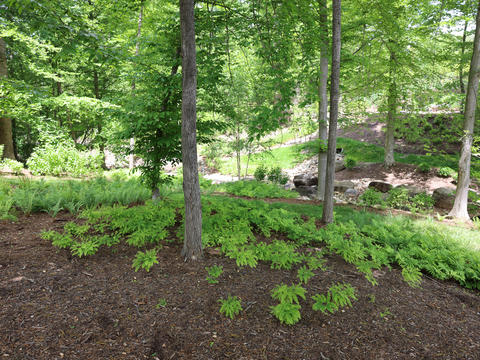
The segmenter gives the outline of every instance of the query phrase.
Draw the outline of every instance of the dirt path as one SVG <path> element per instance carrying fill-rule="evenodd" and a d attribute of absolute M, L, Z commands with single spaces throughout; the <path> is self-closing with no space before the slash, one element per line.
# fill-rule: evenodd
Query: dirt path
<path fill-rule="evenodd" d="M 159 254 L 160 264 L 153 267 L 149 273 L 132 271 L 131 265 L 136 249 L 121 247 L 101 250 L 97 255 L 86 258 L 72 258 L 67 250 L 58 250 L 39 238 L 40 229 L 59 229 L 72 217 L 62 213 L 55 220 L 44 213 L 21 218 L 15 223 L 0 220 L 0 357 L 7 359 L 329 359 L 479 359 L 480 341 L 477 333 L 480 326 L 480 295 L 463 290 L 456 284 L 432 280 L 425 276 L 420 288 L 411 288 L 403 280 L 398 269 L 375 271 L 379 286 L 373 286 L 349 264 L 336 256 L 328 256 L 328 270 L 309 280 L 307 301 L 302 301 L 302 321 L 291 327 L 282 325 L 270 314 L 269 307 L 275 304 L 270 295 L 270 291 L 276 284 L 296 282 L 296 271 L 271 270 L 265 263 L 253 268 L 238 268 L 232 260 L 207 252 L 204 259 L 196 263 L 184 263 L 180 257 L 180 243 L 165 246 Z M 346 281 L 356 288 L 358 300 L 352 307 L 331 316 L 312 311 L 312 294 L 325 292 L 332 283 Z M 229 320 L 219 313 L 218 298 L 236 295 L 241 298 L 244 310 L 235 320 Z M 207 284 L 205 266 L 222 265 L 224 269 L 219 284 Z"/>

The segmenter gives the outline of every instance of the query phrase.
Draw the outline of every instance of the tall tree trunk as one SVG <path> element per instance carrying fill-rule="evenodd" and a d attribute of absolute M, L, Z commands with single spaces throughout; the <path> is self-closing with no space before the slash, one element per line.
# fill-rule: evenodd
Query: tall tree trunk
<path fill-rule="evenodd" d="M 317 198 L 323 201 L 325 193 L 325 180 L 327 164 L 327 153 L 326 148 L 328 136 L 327 117 L 327 108 L 328 104 L 327 95 L 328 69 L 328 47 L 329 43 L 328 38 L 328 29 L 327 0 L 319 0 L 318 3 L 320 10 L 320 14 L 319 21 L 321 29 L 320 36 L 320 66 L 319 99 L 318 115 L 319 137 L 320 144 L 318 158 L 318 185 Z"/>
<path fill-rule="evenodd" d="M 3 158 L 15 159 L 15 154 L 13 140 L 12 120 L 5 117 L 1 117 L 1 108 L 0 110 L 0 145 L 4 145 L 3 152 Z M 8 76 L 7 62 L 6 51 L 6 44 L 3 38 L 0 38 L 0 78 L 7 78 Z"/>
<path fill-rule="evenodd" d="M 465 22 L 463 32 L 461 48 L 461 55 L 459 67 L 459 80 L 460 92 L 461 94 L 465 94 L 465 87 L 463 79 L 464 75 L 463 72 L 464 62 L 464 58 L 466 43 L 467 32 L 468 24 L 468 20 L 465 20 Z M 460 109 L 463 109 L 464 105 L 465 97 L 464 99 L 463 95 L 460 101 Z"/>
<path fill-rule="evenodd" d="M 325 184 L 325 190 L 322 220 L 325 224 L 333 222 L 333 201 L 334 183 L 335 167 L 336 145 L 339 97 L 340 65 L 341 39 L 341 0 L 333 0 L 332 7 L 333 16 L 332 21 L 332 57 L 331 80 L 330 103 L 330 111 L 327 154 L 327 164 Z"/>
<path fill-rule="evenodd" d="M 462 219 L 469 219 L 467 207 L 468 201 L 468 193 L 470 180 L 471 151 L 473 139 L 473 134 L 475 119 L 475 115 L 477 100 L 477 94 L 480 76 L 480 1 L 477 10 L 477 11 L 473 53 L 470 65 L 464 115 L 464 133 L 462 141 L 462 145 L 459 163 L 458 179 L 454 204 L 452 209 L 449 214 L 454 217 Z"/>
<path fill-rule="evenodd" d="M 136 37 L 136 43 L 135 56 L 139 56 L 140 46 L 140 39 L 143 20 L 143 0 L 141 1 L 138 20 L 138 25 Z M 135 145 L 135 139 L 136 138 L 132 137 L 129 144 L 130 148 L 130 154 L 128 158 L 129 164 L 129 168 L 131 171 L 134 167 L 134 153 L 133 153 Z M 136 87 L 135 80 L 135 78 L 132 82 L 132 90 L 134 91 Z"/>
<path fill-rule="evenodd" d="M 106 160 L 105 151 L 105 141 L 102 136 L 101 134 L 103 127 L 102 120 L 100 119 L 101 120 L 96 119 L 98 122 L 97 128 L 98 132 L 98 135 L 100 139 L 99 144 L 99 149 L 102 161 L 101 165 L 102 169 L 106 170 L 107 168 L 105 160 Z M 94 94 L 96 99 L 100 101 L 101 97 L 99 87 L 99 82 L 98 73 L 96 69 L 94 69 L 93 74 Z"/>
<path fill-rule="evenodd" d="M 194 4 L 194 0 L 180 0 L 180 21 L 182 45 L 182 151 L 183 173 L 183 186 L 185 206 L 185 228 L 184 243 L 182 251 L 182 255 L 185 260 L 196 260 L 202 256 L 202 242 L 201 238 L 202 224 L 201 202 L 198 171 L 197 149 L 196 138 L 196 91 L 197 79 L 195 33 Z"/>
<path fill-rule="evenodd" d="M 394 148 L 395 140 L 394 136 L 395 126 L 396 113 L 397 99 L 397 90 L 395 78 L 396 74 L 395 65 L 396 60 L 395 53 L 392 48 L 390 51 L 390 82 L 388 91 L 387 108 L 388 106 L 387 119 L 387 126 L 384 149 L 384 166 L 388 168 L 394 165 Z"/>

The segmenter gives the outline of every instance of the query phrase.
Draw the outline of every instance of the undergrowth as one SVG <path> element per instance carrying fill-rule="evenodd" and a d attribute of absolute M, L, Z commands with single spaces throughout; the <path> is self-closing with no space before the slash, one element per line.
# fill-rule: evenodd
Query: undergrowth
<path fill-rule="evenodd" d="M 284 189 L 278 185 L 273 183 L 266 183 L 254 180 L 256 181 L 240 181 L 228 183 L 224 184 L 224 186 L 226 193 L 238 196 L 243 196 L 255 198 L 298 198 L 298 192 L 289 191 Z"/>

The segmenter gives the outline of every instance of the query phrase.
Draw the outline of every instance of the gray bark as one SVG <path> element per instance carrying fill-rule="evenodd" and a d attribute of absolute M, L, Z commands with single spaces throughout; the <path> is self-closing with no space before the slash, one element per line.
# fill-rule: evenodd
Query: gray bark
<path fill-rule="evenodd" d="M 333 0 L 332 5 L 333 18 L 332 19 L 332 57 L 331 80 L 330 103 L 330 111 L 327 156 L 327 164 L 325 184 L 325 190 L 322 220 L 325 224 L 333 222 L 333 201 L 334 183 L 335 167 L 336 145 L 339 97 L 340 65 L 341 39 L 341 0 Z"/>
<path fill-rule="evenodd" d="M 182 255 L 185 260 L 196 260 L 202 256 L 202 242 L 201 238 L 202 224 L 201 202 L 198 171 L 196 133 L 196 91 L 197 80 L 194 13 L 194 0 L 180 0 L 180 19 L 182 46 L 182 150 L 183 172 L 183 186 L 185 206 L 185 228 L 184 245 L 182 251 Z"/>
<path fill-rule="evenodd" d="M 139 55 L 140 48 L 140 44 L 139 39 L 140 39 L 143 20 L 143 0 L 140 5 L 140 8 L 138 21 L 138 25 L 136 37 L 136 45 L 135 56 Z M 129 144 L 130 148 L 130 152 L 131 152 L 128 158 L 129 165 L 129 169 L 132 170 L 134 167 L 134 155 L 133 153 L 135 145 L 135 141 L 134 137 L 132 137 Z M 136 85 L 134 79 L 132 82 L 132 90 L 135 90 Z"/>
<path fill-rule="evenodd" d="M 395 66 L 396 59 L 395 57 L 395 53 L 392 48 L 390 51 L 390 82 L 388 92 L 388 104 L 386 138 L 385 136 L 384 153 L 384 165 L 388 168 L 394 165 L 394 146 L 395 142 L 394 135 L 396 117 L 397 95 L 397 90 L 395 78 L 396 73 Z"/>
<path fill-rule="evenodd" d="M 319 128 L 319 135 L 320 147 L 318 157 L 318 181 L 317 196 L 319 200 L 323 200 L 325 193 L 325 181 L 327 162 L 327 154 L 325 146 L 328 138 L 327 113 L 328 100 L 327 96 L 328 68 L 328 25 L 327 4 L 326 0 L 319 0 L 320 14 L 319 22 L 321 27 L 320 52 L 320 71 L 319 94 L 318 122 Z"/>
<path fill-rule="evenodd" d="M 464 134 L 462 140 L 462 145 L 459 163 L 458 179 L 454 204 L 452 209 L 449 214 L 454 217 L 467 220 L 469 219 L 468 211 L 467 207 L 468 203 L 468 193 L 470 181 L 471 149 L 472 151 L 473 134 L 475 119 L 475 114 L 477 102 L 477 97 L 480 75 L 480 2 L 479 2 L 476 19 L 476 25 L 473 54 L 471 59 L 467 89 L 464 116 Z"/>
<path fill-rule="evenodd" d="M 3 158 L 15 159 L 15 154 L 13 140 L 13 136 L 12 119 L 4 117 L 0 117 L 0 145 L 4 145 L 3 154 Z M 6 44 L 2 37 L 0 40 L 0 78 L 7 78 L 8 76 L 7 62 L 6 51 Z M 0 111 L 0 116 L 2 115 Z"/>

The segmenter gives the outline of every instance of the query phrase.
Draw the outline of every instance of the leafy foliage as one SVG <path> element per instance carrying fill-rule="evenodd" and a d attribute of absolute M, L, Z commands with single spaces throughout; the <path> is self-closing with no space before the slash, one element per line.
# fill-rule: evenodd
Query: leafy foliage
<path fill-rule="evenodd" d="M 218 283 L 218 278 L 223 272 L 223 268 L 222 266 L 214 265 L 215 266 L 205 268 L 208 274 L 207 278 L 206 279 L 209 284 L 214 284 Z"/>
<path fill-rule="evenodd" d="M 231 319 L 232 319 L 236 316 L 243 310 L 241 304 L 241 302 L 239 298 L 235 296 L 228 296 L 228 298 L 226 299 L 220 299 L 219 302 L 221 303 L 220 312 Z"/>
<path fill-rule="evenodd" d="M 275 317 L 282 323 L 289 325 L 293 325 L 298 322 L 301 318 L 300 310 L 301 306 L 297 304 L 281 302 L 281 303 L 277 305 L 272 307 L 271 310 Z"/>
<path fill-rule="evenodd" d="M 154 264 L 158 264 L 157 256 L 155 248 L 144 252 L 141 251 L 137 252 L 137 254 L 134 260 L 133 261 L 132 267 L 137 271 L 141 268 L 145 269 L 148 273 Z"/>
<path fill-rule="evenodd" d="M 281 188 L 275 184 L 269 184 L 257 181 L 238 181 L 231 183 L 226 183 L 225 188 L 227 193 L 238 196 L 244 196 L 256 198 L 294 198 L 298 197 L 298 193 L 286 190 Z"/>
<path fill-rule="evenodd" d="M 372 207 L 376 205 L 381 205 L 382 207 L 385 203 L 382 196 L 382 193 L 377 190 L 373 188 L 369 188 L 365 190 L 365 191 L 361 196 L 360 194 L 359 200 L 361 205 Z"/>
<path fill-rule="evenodd" d="M 299 304 L 299 297 L 305 300 L 306 299 L 305 295 L 306 291 L 302 286 L 295 284 L 290 286 L 282 284 L 275 287 L 272 291 L 272 298 L 277 300 L 283 303 L 294 303 Z"/>
<path fill-rule="evenodd" d="M 343 283 L 339 283 L 334 285 L 330 287 L 326 294 L 318 294 L 313 296 L 312 298 L 315 302 L 313 305 L 313 310 L 317 311 L 334 313 L 341 308 L 346 306 L 351 307 L 352 305 L 351 300 L 357 300 L 355 293 L 355 289 L 349 284 Z"/>

